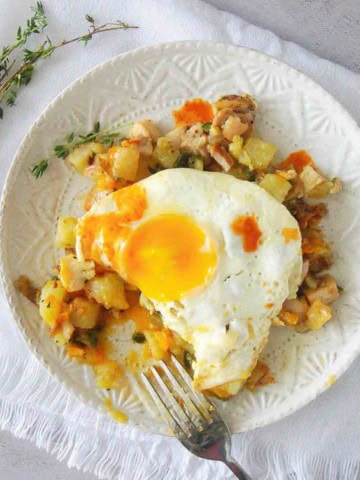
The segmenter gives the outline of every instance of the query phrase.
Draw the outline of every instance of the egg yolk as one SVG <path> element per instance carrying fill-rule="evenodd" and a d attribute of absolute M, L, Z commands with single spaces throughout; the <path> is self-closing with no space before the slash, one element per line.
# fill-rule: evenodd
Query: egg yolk
<path fill-rule="evenodd" d="M 186 216 L 171 214 L 162 214 L 147 221 L 134 230 L 127 242 L 122 257 L 123 267 L 129 282 L 135 285 L 149 298 L 160 301 L 172 301 L 181 299 L 183 295 L 194 289 L 207 283 L 213 275 L 217 262 L 217 257 L 214 243 L 199 226 Z"/>

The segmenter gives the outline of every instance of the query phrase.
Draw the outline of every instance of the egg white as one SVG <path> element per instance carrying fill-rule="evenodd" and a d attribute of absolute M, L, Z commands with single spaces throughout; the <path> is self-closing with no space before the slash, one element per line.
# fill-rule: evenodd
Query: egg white
<path fill-rule="evenodd" d="M 282 232 L 283 228 L 299 228 L 295 219 L 286 208 L 256 184 L 236 179 L 226 174 L 205 172 L 188 169 L 168 169 L 138 182 L 146 192 L 147 207 L 141 219 L 131 224 L 132 229 L 158 215 L 166 213 L 187 215 L 206 232 L 216 245 L 218 261 L 215 273 L 209 282 L 184 295 L 180 301 L 159 302 L 151 298 L 147 299 L 162 316 L 165 326 L 179 334 L 194 347 L 196 360 L 194 371 L 195 386 L 201 390 L 208 389 L 231 382 L 237 382 L 238 389 L 249 375 L 267 339 L 272 318 L 278 314 L 284 301 L 295 296 L 300 281 L 302 268 L 301 236 L 299 231 L 298 239 L 286 242 Z M 249 253 L 244 251 L 241 237 L 232 231 L 231 224 L 240 215 L 255 215 L 262 234 L 262 243 L 255 252 Z M 118 211 L 111 194 L 95 204 L 86 215 L 97 215 Z M 82 258 L 81 239 L 77 237 L 77 256 Z M 112 266 L 110 260 L 103 256 L 104 265 Z"/>

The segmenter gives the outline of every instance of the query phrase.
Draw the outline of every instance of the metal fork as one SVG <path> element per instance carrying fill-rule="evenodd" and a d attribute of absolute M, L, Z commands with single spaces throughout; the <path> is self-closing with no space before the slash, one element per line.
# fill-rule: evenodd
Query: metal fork
<path fill-rule="evenodd" d="M 206 459 L 223 461 L 238 479 L 245 480 L 250 480 L 250 478 L 237 462 L 231 456 L 231 436 L 228 428 L 209 399 L 204 395 L 193 390 L 191 377 L 176 358 L 172 355 L 169 365 L 162 361 L 151 367 L 148 372 L 141 374 L 142 381 L 170 428 L 183 446 L 196 456 Z M 163 376 L 158 371 L 162 370 Z"/>

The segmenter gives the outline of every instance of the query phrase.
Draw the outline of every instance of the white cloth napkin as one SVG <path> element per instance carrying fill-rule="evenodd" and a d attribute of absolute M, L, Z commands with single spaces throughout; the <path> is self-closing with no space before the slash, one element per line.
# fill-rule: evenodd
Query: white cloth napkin
<path fill-rule="evenodd" d="M 109 0 L 102 2 L 95 0 L 66 1 L 43 0 L 50 24 L 49 34 L 55 41 L 73 36 L 86 27 L 83 14 L 88 13 L 101 22 L 118 18 L 139 26 L 138 30 L 108 33 L 97 37 L 86 47 L 75 45 L 61 49 L 39 67 L 31 82 L 19 95 L 16 108 L 5 110 L 5 118 L 0 124 L 0 181 L 2 185 L 12 158 L 23 137 L 42 110 L 70 83 L 95 65 L 132 48 L 164 41 L 197 39 L 221 41 L 257 49 L 274 56 L 294 66 L 324 86 L 359 120 L 360 114 L 358 95 L 360 88 L 360 76 L 332 63 L 318 58 L 294 44 L 280 40 L 277 36 L 247 23 L 238 17 L 219 11 L 199 0 Z M 177 480 L 231 479 L 231 475 L 222 464 L 207 462 L 192 456 L 174 439 L 139 432 L 126 426 L 121 426 L 83 406 L 54 381 L 31 354 L 15 328 L 3 294 L 0 296 L 0 426 L 18 436 L 29 439 L 77 468 L 92 472 L 104 479 L 156 479 Z M 233 454 L 256 479 L 360 479 L 360 421 L 359 394 L 360 361 L 358 359 L 334 386 L 301 411 L 271 426 L 233 437 Z M 0 46 L 10 42 L 19 24 L 23 24 L 33 0 L 3 0 L 0 4 Z"/>

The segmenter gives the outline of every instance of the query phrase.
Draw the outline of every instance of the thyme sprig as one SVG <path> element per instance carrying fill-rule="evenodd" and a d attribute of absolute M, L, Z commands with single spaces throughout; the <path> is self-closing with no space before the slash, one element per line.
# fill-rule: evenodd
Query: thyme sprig
<path fill-rule="evenodd" d="M 24 45 L 30 36 L 35 33 L 37 34 L 42 32 L 47 25 L 47 19 L 44 13 L 44 9 L 41 2 L 37 2 L 36 7 L 30 7 L 34 14 L 26 21 L 26 27 L 22 29 L 19 25 L 16 35 L 16 40 L 10 45 L 3 47 L 0 57 L 0 83 L 7 74 L 8 74 L 15 62 L 13 59 L 10 63 L 10 56 L 13 51 L 19 47 Z"/>
<path fill-rule="evenodd" d="M 12 45 L 4 47 L 0 56 L 0 119 L 3 118 L 3 109 L 1 104 L 14 105 L 19 91 L 21 87 L 27 85 L 31 80 L 37 62 L 51 56 L 56 49 L 77 42 L 81 42 L 86 46 L 93 36 L 102 33 L 115 30 L 124 30 L 131 29 L 136 27 L 119 20 L 97 26 L 94 20 L 90 15 L 86 14 L 85 18 L 90 25 L 86 33 L 80 35 L 70 39 L 65 39 L 55 44 L 48 36 L 35 49 L 24 48 L 22 59 L 17 65 L 17 69 L 13 71 L 16 61 L 11 58 L 11 55 L 16 49 L 25 45 L 29 36 L 35 33 L 41 33 L 47 27 L 47 20 L 41 2 L 37 2 L 37 6 L 32 8 L 33 12 L 32 16 L 27 22 L 25 29 L 18 28 L 16 40 Z"/>
<path fill-rule="evenodd" d="M 100 130 L 100 122 L 96 122 L 93 129 L 85 135 L 77 135 L 73 132 L 69 134 L 64 144 L 56 145 L 50 155 L 34 165 L 31 171 L 36 178 L 40 178 L 48 167 L 49 162 L 55 157 L 63 159 L 65 158 L 77 147 L 90 142 L 97 142 L 106 145 L 125 139 L 123 129 L 129 126 L 130 124 L 117 125 L 108 129 Z"/>

